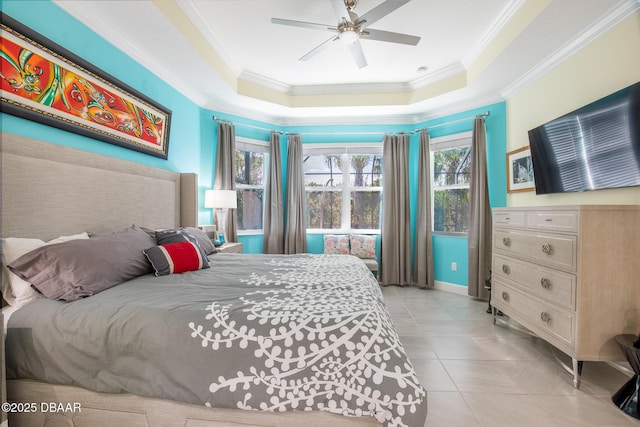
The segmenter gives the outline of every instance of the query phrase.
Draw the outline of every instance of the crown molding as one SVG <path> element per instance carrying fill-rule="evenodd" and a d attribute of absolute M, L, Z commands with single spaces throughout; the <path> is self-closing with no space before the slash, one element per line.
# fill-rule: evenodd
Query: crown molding
<path fill-rule="evenodd" d="M 526 0 L 511 0 L 505 7 L 497 18 L 495 19 L 487 30 L 463 59 L 462 63 L 465 68 L 469 68 L 475 61 L 487 48 L 489 44 L 499 33 L 513 18 L 521 7 L 525 4 Z"/>
<path fill-rule="evenodd" d="M 490 94 L 492 95 L 480 96 L 455 103 L 449 103 L 444 106 L 440 106 L 429 111 L 413 115 L 414 123 L 421 123 L 445 117 L 474 109 L 506 101 L 500 94 Z"/>
<path fill-rule="evenodd" d="M 345 93 L 355 94 L 386 93 L 407 93 L 430 84 L 436 83 L 441 80 L 466 70 L 465 66 L 460 62 L 455 62 L 409 82 L 375 83 L 336 84 L 334 85 L 327 84 L 309 85 L 291 85 L 245 70 L 240 74 L 239 79 L 292 96 L 346 94 Z"/>
<path fill-rule="evenodd" d="M 625 19 L 640 9 L 640 0 L 621 0 L 618 4 L 611 9 L 610 12 L 580 34 L 566 43 L 514 82 L 506 87 L 499 93 L 507 100 L 566 60 L 574 54 L 591 43 Z"/>
<path fill-rule="evenodd" d="M 233 56 L 224 46 L 214 30 L 208 24 L 201 11 L 193 1 L 177 1 L 175 2 L 185 14 L 194 24 L 196 28 L 211 46 L 218 54 L 226 65 L 230 68 L 234 75 L 238 76 L 241 74 L 242 70 Z"/>
<path fill-rule="evenodd" d="M 239 75 L 238 80 L 239 80 L 251 83 L 270 89 L 274 90 L 281 93 L 289 94 L 291 90 L 291 85 L 265 76 L 260 74 L 254 73 L 243 69 Z"/>
<path fill-rule="evenodd" d="M 181 77 L 173 72 L 162 63 L 155 60 L 130 40 L 117 31 L 105 24 L 98 14 L 88 5 L 82 2 L 70 2 L 62 0 L 52 0 L 54 4 L 60 8 L 80 22 L 89 27 L 99 36 L 124 53 L 132 60 L 138 63 L 166 83 L 198 105 L 204 105 L 207 101 L 206 96 L 192 89 L 191 85 L 185 83 Z"/>
<path fill-rule="evenodd" d="M 290 85 L 264 76 L 259 74 L 244 70 L 240 75 L 239 79 L 292 96 L 323 95 L 343 94 L 347 93 L 358 94 L 372 93 L 407 92 L 411 89 L 407 83 L 366 83 L 344 84 Z"/>
<path fill-rule="evenodd" d="M 414 90 L 425 86 L 431 84 L 435 83 L 442 80 L 446 78 L 467 70 L 462 62 L 457 61 L 427 74 L 408 83 L 409 87 Z"/>

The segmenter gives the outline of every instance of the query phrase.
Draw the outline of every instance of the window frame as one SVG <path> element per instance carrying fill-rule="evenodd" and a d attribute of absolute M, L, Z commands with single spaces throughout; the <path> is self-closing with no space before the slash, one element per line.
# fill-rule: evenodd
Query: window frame
<path fill-rule="evenodd" d="M 258 153 L 263 153 L 264 157 L 263 164 L 263 171 L 264 181 L 262 185 L 239 184 L 234 182 L 235 186 L 234 190 L 236 191 L 243 189 L 262 189 L 266 195 L 267 188 L 266 190 L 269 170 L 269 141 L 265 141 L 246 137 L 236 136 L 235 141 L 235 146 L 234 157 L 235 155 L 235 151 L 246 151 Z M 263 228 L 259 229 L 237 229 L 237 233 L 239 236 L 244 235 L 260 235 L 264 234 L 264 201 L 263 199 L 262 210 L 263 219 L 262 220 Z M 237 171 L 234 170 L 234 180 L 235 182 L 235 175 Z"/>
<path fill-rule="evenodd" d="M 466 184 L 455 184 L 442 186 L 438 186 L 436 191 L 435 166 L 435 152 L 449 150 L 457 148 L 471 147 L 472 143 L 473 131 L 467 131 L 434 138 L 430 139 L 429 147 L 431 174 L 431 229 L 433 235 L 440 235 L 458 237 L 468 237 L 468 232 L 461 232 L 439 231 L 435 231 L 435 192 L 438 191 L 458 189 L 470 189 L 470 181 Z"/>
<path fill-rule="evenodd" d="M 305 185 L 305 198 L 309 191 L 331 191 L 340 192 L 341 196 L 341 224 L 340 228 L 306 228 L 306 234 L 369 234 L 374 235 L 381 234 L 381 229 L 351 229 L 351 196 L 354 191 L 366 191 L 379 192 L 382 200 L 383 186 L 352 186 L 350 177 L 351 171 L 351 163 L 349 159 L 349 155 L 380 155 L 382 159 L 383 149 L 382 142 L 367 142 L 365 143 L 343 143 L 339 144 L 331 143 L 323 143 L 303 144 L 303 156 L 311 156 L 326 155 L 341 156 L 343 164 L 349 164 L 348 168 L 342 168 L 342 186 L 336 187 L 310 187 Z"/>

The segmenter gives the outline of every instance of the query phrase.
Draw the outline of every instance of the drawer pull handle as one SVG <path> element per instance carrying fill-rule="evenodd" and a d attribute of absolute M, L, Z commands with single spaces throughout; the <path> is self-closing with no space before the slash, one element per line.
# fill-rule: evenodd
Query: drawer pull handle
<path fill-rule="evenodd" d="M 546 254 L 547 255 L 551 255 L 553 251 L 553 248 L 551 244 L 549 243 L 544 243 L 541 248 L 542 252 Z"/>
<path fill-rule="evenodd" d="M 509 301 L 509 294 L 505 291 L 503 291 L 501 295 L 504 301 Z"/>
<path fill-rule="evenodd" d="M 505 246 L 509 247 L 511 244 L 511 239 L 508 237 L 503 237 L 502 241 L 504 246 Z"/>
<path fill-rule="evenodd" d="M 550 289 L 551 287 L 551 282 L 550 280 L 546 278 L 542 278 L 540 281 L 541 285 L 544 289 Z"/>
<path fill-rule="evenodd" d="M 502 270 L 506 275 L 510 274 L 510 267 L 508 265 L 504 264 L 502 266 Z"/>
<path fill-rule="evenodd" d="M 552 218 L 545 218 L 545 221 L 548 222 L 552 222 Z"/>
<path fill-rule="evenodd" d="M 540 316 L 542 322 L 549 324 L 551 320 L 551 316 L 546 312 L 542 312 Z"/>
<path fill-rule="evenodd" d="M 508 221 L 510 220 L 510 217 L 506 217 L 505 220 Z"/>

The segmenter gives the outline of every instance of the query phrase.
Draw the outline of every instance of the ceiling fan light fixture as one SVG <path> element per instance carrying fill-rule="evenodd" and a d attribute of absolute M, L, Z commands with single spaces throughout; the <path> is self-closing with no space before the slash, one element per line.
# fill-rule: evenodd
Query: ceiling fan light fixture
<path fill-rule="evenodd" d="M 359 38 L 359 35 L 355 29 L 350 27 L 349 27 L 342 29 L 339 34 L 339 37 L 342 42 L 346 45 L 354 44 Z"/>

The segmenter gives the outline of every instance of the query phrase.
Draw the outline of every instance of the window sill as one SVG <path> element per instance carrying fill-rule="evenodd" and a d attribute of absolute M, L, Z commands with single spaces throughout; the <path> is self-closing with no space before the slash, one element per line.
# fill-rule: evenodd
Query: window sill
<path fill-rule="evenodd" d="M 260 229 L 261 230 L 238 230 L 237 233 L 238 236 L 243 236 L 258 235 L 262 235 L 264 234 L 264 230 Z"/>
<path fill-rule="evenodd" d="M 349 230 L 335 229 L 307 229 L 305 234 L 355 234 L 376 235 L 380 235 L 382 231 L 373 229 L 353 229 Z"/>
<path fill-rule="evenodd" d="M 451 237 L 464 238 L 468 238 L 468 233 L 464 232 L 449 232 L 437 231 L 433 231 L 432 234 L 434 236 L 442 236 Z"/>

